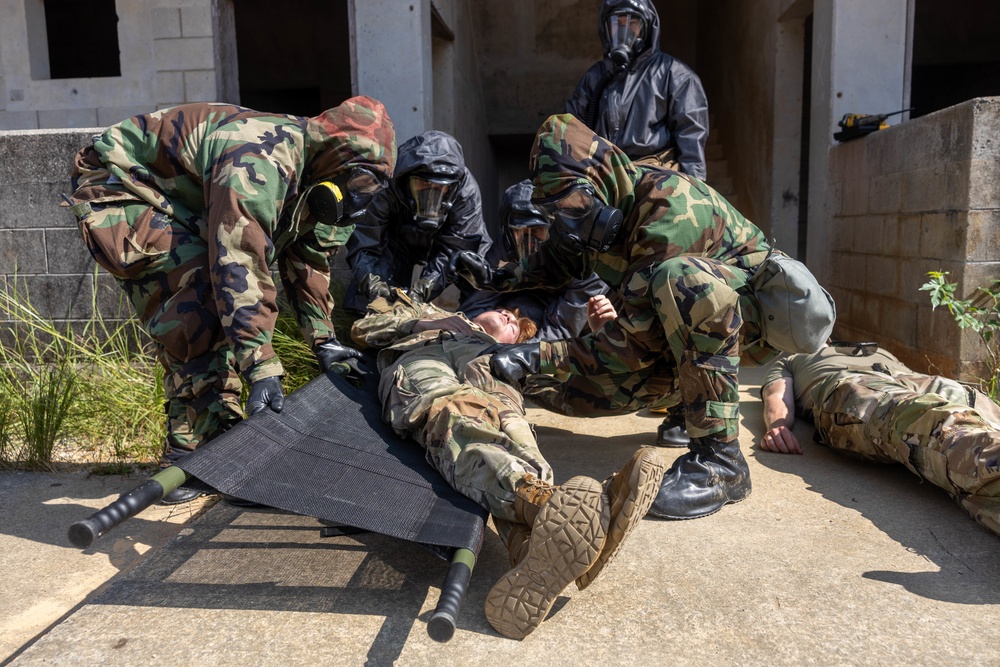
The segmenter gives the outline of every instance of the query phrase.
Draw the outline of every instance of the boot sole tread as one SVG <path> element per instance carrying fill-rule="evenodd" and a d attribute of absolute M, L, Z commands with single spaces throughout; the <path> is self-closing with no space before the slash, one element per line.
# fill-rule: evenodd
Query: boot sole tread
<path fill-rule="evenodd" d="M 610 516 L 598 481 L 583 477 L 576 477 L 563 484 L 542 507 L 533 525 L 526 556 L 494 585 L 486 599 L 485 610 L 488 621 L 503 636 L 518 639 L 527 636 L 544 620 L 558 596 L 566 587 L 593 565 L 604 544 Z"/>
<path fill-rule="evenodd" d="M 668 467 L 661 453 L 651 448 L 645 448 L 649 453 L 637 458 L 629 471 L 628 493 L 623 497 L 608 500 L 612 517 L 604 547 L 593 566 L 576 580 L 577 587 L 582 590 L 591 584 L 602 571 L 616 556 L 628 535 L 647 513 L 657 495 L 661 481 Z"/>

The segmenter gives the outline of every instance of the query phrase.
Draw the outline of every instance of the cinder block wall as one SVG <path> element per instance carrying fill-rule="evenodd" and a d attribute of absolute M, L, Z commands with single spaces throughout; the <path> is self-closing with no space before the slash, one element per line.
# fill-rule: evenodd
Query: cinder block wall
<path fill-rule="evenodd" d="M 0 132 L 0 199 L 0 276 L 8 289 L 16 281 L 18 293 L 29 295 L 31 302 L 43 316 L 62 322 L 81 322 L 90 318 L 95 299 L 102 313 L 110 315 L 121 312 L 120 291 L 110 276 L 102 272 L 95 282 L 95 266 L 78 233 L 75 218 L 68 209 L 59 207 L 61 193 L 70 193 L 71 158 L 79 148 L 87 144 L 98 129 L 74 129 L 70 130 L 31 130 Z"/>
<path fill-rule="evenodd" d="M 941 308 L 932 311 L 927 293 L 919 290 L 931 270 L 948 271 L 961 296 L 971 295 L 976 287 L 1000 276 L 1000 98 L 979 98 L 831 148 L 830 206 L 833 243 L 829 249 L 833 274 L 828 286 L 838 305 L 837 336 L 851 340 L 877 340 L 915 370 L 972 380 L 982 375 L 985 353 L 976 333 L 960 331 L 949 314 Z"/>

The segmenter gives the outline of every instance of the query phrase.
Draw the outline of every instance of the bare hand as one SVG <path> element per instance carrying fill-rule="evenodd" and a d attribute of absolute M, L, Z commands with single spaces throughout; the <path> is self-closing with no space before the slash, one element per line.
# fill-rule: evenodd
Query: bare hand
<path fill-rule="evenodd" d="M 604 295 L 599 295 L 590 298 L 587 305 L 587 315 L 588 323 L 592 331 L 597 331 L 603 327 L 607 322 L 614 320 L 617 316 L 617 312 L 609 299 Z"/>
<path fill-rule="evenodd" d="M 762 437 L 759 443 L 762 449 L 778 453 L 793 454 L 802 454 L 803 450 L 799 442 L 790 429 L 785 426 L 781 425 L 768 430 Z"/>
<path fill-rule="evenodd" d="M 414 325 L 411 331 L 414 333 L 433 330 L 443 330 L 452 331 L 458 333 L 471 334 L 474 330 L 468 321 L 461 317 L 457 316 L 445 317 L 447 318 L 418 320 Z"/>

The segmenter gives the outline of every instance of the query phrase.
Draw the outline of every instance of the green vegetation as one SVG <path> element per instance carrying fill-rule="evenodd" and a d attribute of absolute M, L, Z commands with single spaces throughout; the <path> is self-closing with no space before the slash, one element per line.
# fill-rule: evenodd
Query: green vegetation
<path fill-rule="evenodd" d="M 155 359 L 153 344 L 134 318 L 110 323 L 97 314 L 85 323 L 70 328 L 41 316 L 31 304 L 28 295 L 17 290 L 15 280 L 5 281 L 0 277 L 0 468 L 50 469 L 54 459 L 97 463 L 95 474 L 118 474 L 129 471 L 135 465 L 153 464 L 159 459 L 165 432 L 163 369 Z M 281 316 L 272 343 L 287 372 L 283 382 L 287 394 L 315 377 L 319 371 L 314 355 L 301 338 L 294 319 Z M 348 331 L 352 319 L 341 311 L 334 320 L 339 331 Z M 99 313 L 96 302 L 91 304 L 91 312 Z"/>
<path fill-rule="evenodd" d="M 993 280 L 986 286 L 978 286 L 970 299 L 960 299 L 956 297 L 957 283 L 947 282 L 948 272 L 928 271 L 929 281 L 919 288 L 923 291 L 928 291 L 933 309 L 939 306 L 946 307 L 960 329 L 970 329 L 976 332 L 984 344 L 988 357 L 988 377 L 979 378 L 983 391 L 995 400 L 1000 399 L 1000 322 L 1000 280 Z"/>

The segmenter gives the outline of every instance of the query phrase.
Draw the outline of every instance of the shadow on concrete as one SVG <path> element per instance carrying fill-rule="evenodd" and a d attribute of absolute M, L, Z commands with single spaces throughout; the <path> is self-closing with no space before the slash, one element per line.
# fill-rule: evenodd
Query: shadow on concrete
<path fill-rule="evenodd" d="M 320 538 L 321 523 L 316 519 L 272 509 L 246 509 L 221 502 L 131 572 L 114 580 L 107 589 L 87 602 L 92 605 L 115 605 L 189 609 L 220 609 L 307 612 L 372 616 L 385 619 L 368 652 L 368 664 L 392 664 L 399 656 L 417 620 L 428 621 L 439 594 L 430 590 L 442 586 L 449 564 L 417 544 L 373 533 Z M 462 630 L 496 635 L 481 613 L 487 592 L 506 567 L 506 552 L 496 537 L 487 536 L 457 623 Z"/>
<path fill-rule="evenodd" d="M 59 547 L 73 548 L 67 535 L 70 525 L 91 515 L 101 503 L 86 503 L 116 495 L 142 484 L 147 478 L 145 474 L 98 476 L 87 473 L 92 466 L 63 466 L 53 472 L 5 471 L 0 477 L 0 497 L 14 509 L 0 525 L 0 533 L 14 537 Z M 164 542 L 177 531 L 177 526 L 161 520 L 145 519 L 140 515 L 123 524 L 82 552 L 86 555 L 104 554 L 116 569 L 125 570 L 134 565 L 143 554 L 136 545 Z M 171 510 L 193 516 L 191 506 Z M 122 548 L 129 543 L 133 544 L 131 548 Z"/>
<path fill-rule="evenodd" d="M 902 587 L 914 595 L 946 602 L 975 605 L 1000 603 L 1000 543 L 995 535 L 979 525 L 941 489 L 920 479 L 900 465 L 881 465 L 847 458 L 815 442 L 813 438 L 815 432 L 811 424 L 800 420 L 793 429 L 804 449 L 804 455 L 786 455 L 761 450 L 755 441 L 762 429 L 758 420 L 753 451 L 756 463 L 779 472 L 801 477 L 810 491 L 820 494 L 823 498 L 859 513 L 894 541 L 938 566 L 938 572 L 868 571 L 864 578 Z"/>

